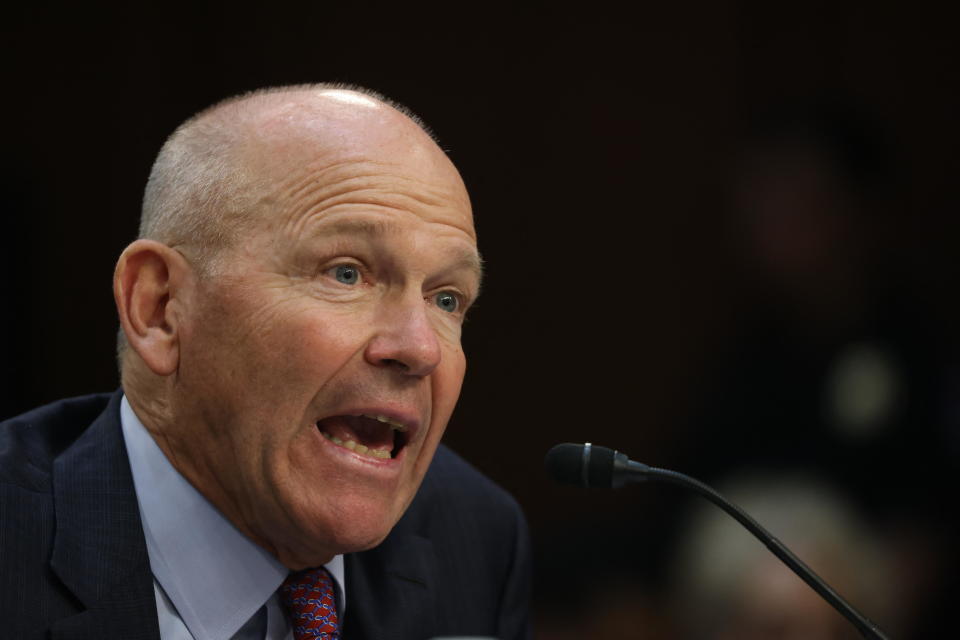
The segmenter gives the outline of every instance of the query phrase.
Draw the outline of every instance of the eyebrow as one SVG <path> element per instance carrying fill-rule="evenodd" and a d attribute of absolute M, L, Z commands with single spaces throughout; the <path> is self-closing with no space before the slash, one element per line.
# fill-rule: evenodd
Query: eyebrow
<path fill-rule="evenodd" d="M 321 224 L 313 232 L 317 234 L 346 235 L 365 235 L 377 237 L 387 236 L 397 231 L 397 226 L 389 221 L 358 218 L 347 218 Z M 474 273 L 477 277 L 478 287 L 483 278 L 484 272 L 484 262 L 482 257 L 476 249 L 472 250 L 458 251 L 453 265 L 454 269 L 464 268 Z"/>

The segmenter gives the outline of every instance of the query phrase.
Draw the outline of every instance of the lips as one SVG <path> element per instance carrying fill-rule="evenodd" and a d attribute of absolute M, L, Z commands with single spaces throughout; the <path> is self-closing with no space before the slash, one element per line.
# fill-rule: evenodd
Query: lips
<path fill-rule="evenodd" d="M 325 437 L 336 445 L 343 447 L 363 456 L 379 459 L 396 458 L 411 439 L 413 424 L 398 417 L 371 412 L 348 415 L 337 415 L 322 419 L 317 422 L 317 428 Z"/>

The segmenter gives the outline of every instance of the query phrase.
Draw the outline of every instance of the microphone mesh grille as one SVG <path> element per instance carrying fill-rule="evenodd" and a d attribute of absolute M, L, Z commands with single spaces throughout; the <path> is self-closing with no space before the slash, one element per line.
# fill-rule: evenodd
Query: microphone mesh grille
<path fill-rule="evenodd" d="M 561 483 L 582 486 L 582 479 L 581 475 L 583 446 L 571 443 L 557 444 L 550 449 L 545 458 L 545 467 L 549 474 L 557 481 Z"/>

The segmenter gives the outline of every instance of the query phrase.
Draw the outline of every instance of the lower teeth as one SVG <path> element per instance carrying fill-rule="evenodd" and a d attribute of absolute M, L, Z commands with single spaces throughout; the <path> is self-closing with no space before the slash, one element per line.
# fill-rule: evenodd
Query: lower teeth
<path fill-rule="evenodd" d="M 386 459 L 391 457 L 391 453 L 389 450 L 377 449 L 371 449 L 364 445 L 351 440 L 344 441 L 337 437 L 321 432 L 328 439 L 337 445 L 342 446 L 359 454 L 379 459 Z"/>

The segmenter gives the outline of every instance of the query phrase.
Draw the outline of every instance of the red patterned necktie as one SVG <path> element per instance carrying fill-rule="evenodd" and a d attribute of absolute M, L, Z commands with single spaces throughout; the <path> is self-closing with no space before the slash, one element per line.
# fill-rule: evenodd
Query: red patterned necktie
<path fill-rule="evenodd" d="M 281 599 L 288 612 L 293 627 L 295 640 L 313 640 L 317 639 L 338 640 L 340 636 L 340 628 L 334 595 L 334 587 L 332 579 L 325 568 L 321 567 L 292 574 L 285 580 L 280 590 Z"/>

